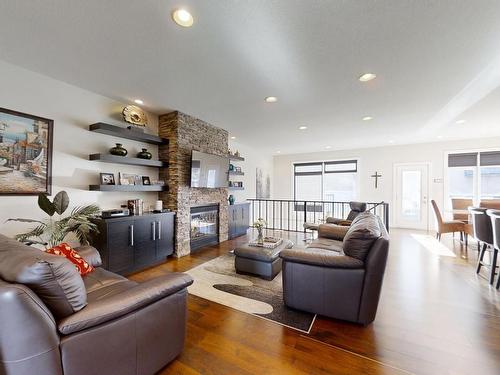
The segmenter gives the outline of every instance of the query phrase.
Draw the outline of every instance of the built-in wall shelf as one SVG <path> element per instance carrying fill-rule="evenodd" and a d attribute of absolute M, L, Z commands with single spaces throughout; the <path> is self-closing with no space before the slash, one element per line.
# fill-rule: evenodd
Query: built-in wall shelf
<path fill-rule="evenodd" d="M 139 131 L 99 122 L 100 123 L 91 124 L 89 127 L 89 131 L 118 137 L 133 140 L 156 145 L 168 144 L 168 140 L 151 134 L 143 133 Z"/>
<path fill-rule="evenodd" d="M 232 170 L 230 170 L 229 173 L 229 175 L 234 175 L 243 176 L 244 174 L 244 172 Z"/>
<path fill-rule="evenodd" d="M 228 156 L 231 161 L 243 161 L 246 159 L 240 156 L 232 155 L 230 155 Z"/>
<path fill-rule="evenodd" d="M 165 185 L 107 185 L 89 185 L 89 190 L 94 191 L 120 192 L 156 192 L 167 191 L 168 187 Z"/>
<path fill-rule="evenodd" d="M 239 187 L 231 186 L 227 188 L 230 190 L 244 190 L 244 187 Z"/>
<path fill-rule="evenodd" d="M 126 157 L 118 156 L 107 154 L 102 154 L 98 153 L 89 155 L 89 160 L 110 163 L 125 164 L 138 166 L 157 167 L 167 167 L 168 163 L 157 160 L 146 159 Z"/>

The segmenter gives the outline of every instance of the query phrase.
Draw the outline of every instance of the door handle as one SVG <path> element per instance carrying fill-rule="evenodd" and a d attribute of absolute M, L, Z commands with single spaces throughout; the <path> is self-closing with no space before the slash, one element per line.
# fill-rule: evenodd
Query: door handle
<path fill-rule="evenodd" d="M 157 237 L 159 241 L 161 238 L 161 221 L 159 221 L 157 222 L 158 226 L 158 237 Z"/>
<path fill-rule="evenodd" d="M 129 225 L 129 230 L 130 240 L 129 242 L 130 246 L 134 246 L 134 225 Z"/>
<path fill-rule="evenodd" d="M 152 227 L 152 240 L 155 241 L 156 239 L 156 223 L 154 222 L 151 223 Z"/>

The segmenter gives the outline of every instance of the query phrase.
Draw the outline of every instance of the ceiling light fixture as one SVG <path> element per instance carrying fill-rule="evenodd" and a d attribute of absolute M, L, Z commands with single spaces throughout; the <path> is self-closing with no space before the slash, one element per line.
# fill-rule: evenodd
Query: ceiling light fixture
<path fill-rule="evenodd" d="M 143 105 L 145 103 L 140 99 L 135 99 L 134 102 L 139 105 Z"/>
<path fill-rule="evenodd" d="M 172 18 L 176 24 L 177 23 L 179 26 L 186 27 L 190 27 L 193 25 L 194 21 L 193 17 L 187 10 L 183 9 L 178 9 L 172 12 Z"/>
<path fill-rule="evenodd" d="M 438 139 L 442 139 L 444 137 L 442 135 L 438 135 L 437 137 Z"/>
<path fill-rule="evenodd" d="M 277 154 L 280 154 L 282 152 L 280 151 L 276 151 Z"/>
<path fill-rule="evenodd" d="M 391 144 L 395 143 L 394 142 L 394 140 L 389 140 L 388 142 Z"/>
<path fill-rule="evenodd" d="M 331 146 L 326 146 L 325 149 L 331 149 Z"/>
<path fill-rule="evenodd" d="M 277 102 L 278 98 L 277 100 L 277 97 L 273 96 L 269 96 L 265 98 L 265 101 L 268 103 L 273 103 Z"/>
<path fill-rule="evenodd" d="M 233 140 L 237 138 L 235 136 L 231 136 L 231 137 L 229 138 Z"/>
<path fill-rule="evenodd" d="M 459 124 L 463 124 L 467 121 L 463 119 L 459 120 L 458 120 L 454 123 Z"/>
<path fill-rule="evenodd" d="M 372 80 L 376 78 L 377 77 L 376 74 L 372 73 L 365 73 L 359 77 L 359 81 L 363 82 L 367 82 Z"/>
<path fill-rule="evenodd" d="M 299 126 L 299 128 L 297 129 L 302 130 L 306 130 L 307 128 L 307 126 Z"/>
<path fill-rule="evenodd" d="M 361 119 L 364 121 L 368 121 L 373 120 L 373 117 L 369 116 L 366 116 Z"/>

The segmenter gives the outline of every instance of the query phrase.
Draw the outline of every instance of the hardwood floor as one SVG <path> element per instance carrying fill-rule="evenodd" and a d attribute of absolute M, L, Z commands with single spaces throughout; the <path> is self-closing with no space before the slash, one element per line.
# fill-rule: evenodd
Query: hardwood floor
<path fill-rule="evenodd" d="M 391 242 L 387 270 L 376 320 L 371 326 L 363 327 L 318 316 L 310 334 L 304 334 L 268 321 L 192 295 L 188 299 L 189 310 L 186 345 L 182 354 L 160 374 L 405 374 L 498 374 L 500 370 L 500 292 L 489 286 L 486 280 L 475 274 L 476 251 L 473 247 L 467 251 L 457 238 L 443 236 L 442 242 L 450 251 L 429 240 L 425 232 L 393 229 L 391 233 Z M 228 252 L 238 244 L 249 240 L 246 236 L 206 248 L 195 254 L 178 259 L 171 259 L 164 264 L 131 276 L 134 280 L 143 281 L 167 272 L 184 271 Z M 283 232 L 279 235 L 288 236 L 301 245 L 302 234 Z"/>

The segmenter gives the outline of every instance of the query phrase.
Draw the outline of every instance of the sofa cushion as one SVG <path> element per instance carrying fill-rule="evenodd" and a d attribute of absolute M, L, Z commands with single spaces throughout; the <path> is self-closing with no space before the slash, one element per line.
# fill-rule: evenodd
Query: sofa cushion
<path fill-rule="evenodd" d="M 358 215 L 355 219 L 344 237 L 343 246 L 343 250 L 345 254 L 354 258 L 364 261 L 374 241 L 381 236 L 381 232 L 378 219 L 375 215 L 370 212 L 365 212 Z"/>
<path fill-rule="evenodd" d="M 305 247 L 310 248 L 319 248 L 332 251 L 338 252 L 342 252 L 343 250 L 343 243 L 342 241 L 325 238 L 320 237 L 314 240 L 309 244 Z"/>
<path fill-rule="evenodd" d="M 90 294 L 96 291 L 114 284 L 121 283 L 128 281 L 125 277 L 106 270 L 100 267 L 95 269 L 92 273 L 84 276 L 83 279 L 86 290 L 88 296 L 87 298 L 89 301 Z"/>
<path fill-rule="evenodd" d="M 350 227 L 346 226 L 333 224 L 320 224 L 319 227 L 318 233 L 318 237 L 322 237 L 331 239 L 336 240 L 342 241 Z"/>
<path fill-rule="evenodd" d="M 46 254 L 47 253 L 66 257 L 70 262 L 74 264 L 77 270 L 82 276 L 91 273 L 94 269 L 79 253 L 72 248 L 66 243 L 62 243 L 46 250 Z"/>
<path fill-rule="evenodd" d="M 317 248 L 297 249 L 291 249 L 283 250 L 280 254 L 280 256 L 283 260 L 292 262 L 326 267 L 337 268 L 359 269 L 364 267 L 364 263 L 357 259 L 348 256 L 342 255 L 339 253 L 328 250 Z"/>
<path fill-rule="evenodd" d="M 23 244 L 7 237 L 0 235 L 0 277 L 6 281 L 13 283 L 23 284 L 32 289 L 58 319 L 68 316 L 82 309 L 87 303 L 86 291 L 82 278 L 72 263 L 64 257 L 48 254 L 40 250 Z"/>

